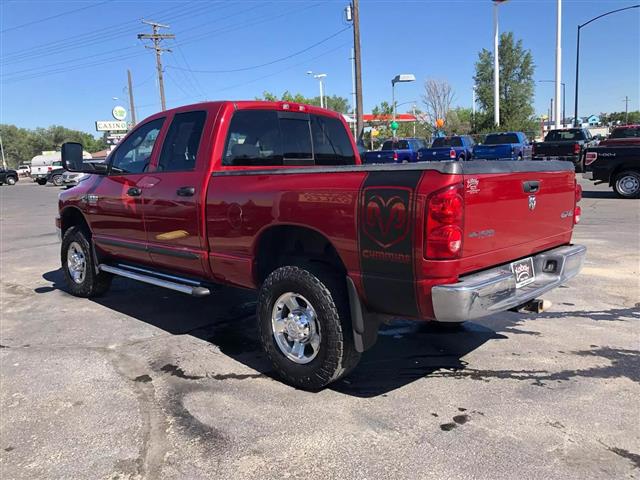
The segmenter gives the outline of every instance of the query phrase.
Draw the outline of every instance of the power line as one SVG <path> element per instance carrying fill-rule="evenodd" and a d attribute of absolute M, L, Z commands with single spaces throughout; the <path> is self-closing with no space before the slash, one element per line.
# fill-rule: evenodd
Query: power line
<path fill-rule="evenodd" d="M 191 70 L 192 72 L 199 73 L 232 73 L 251 70 L 271 65 L 291 58 L 306 52 L 324 43 L 337 36 L 341 33 L 352 28 L 348 26 L 317 42 L 303 49 L 283 57 L 261 64 L 241 68 L 222 70 Z M 181 68 L 173 66 L 172 67 L 168 66 L 167 68 L 171 68 L 179 70 L 185 70 Z"/>
<path fill-rule="evenodd" d="M 64 12 L 37 20 L 32 21 L 4 29 L 0 33 L 1 34 L 28 26 L 47 21 L 67 15 L 99 6 L 107 3 L 111 0 L 105 0 L 98 3 L 86 5 L 82 7 L 72 10 Z"/>

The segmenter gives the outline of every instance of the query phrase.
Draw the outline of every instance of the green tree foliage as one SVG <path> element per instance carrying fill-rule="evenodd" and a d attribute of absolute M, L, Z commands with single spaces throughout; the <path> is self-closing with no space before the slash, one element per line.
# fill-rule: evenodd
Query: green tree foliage
<path fill-rule="evenodd" d="M 522 40 L 515 40 L 512 32 L 501 33 L 499 45 L 500 72 L 500 130 L 512 130 L 527 131 L 535 129 L 534 110 L 533 104 L 534 96 L 534 77 L 535 66 L 531 52 L 523 48 Z M 476 116 L 475 123 L 477 131 L 488 131 L 494 128 L 493 111 L 494 107 L 493 88 L 493 53 L 483 48 L 479 53 L 474 79 L 477 97 L 481 110 Z"/>
<path fill-rule="evenodd" d="M 279 97 L 275 94 L 265 91 L 261 97 L 257 97 L 256 100 L 277 101 L 285 101 L 297 103 L 301 103 L 311 105 L 320 106 L 320 97 L 306 97 L 299 93 L 293 94 L 288 91 L 286 91 Z M 350 106 L 348 101 L 346 98 L 335 95 L 331 96 L 325 96 L 326 108 L 341 113 L 348 113 L 350 110 Z"/>
<path fill-rule="evenodd" d="M 625 120 L 627 119 L 627 115 L 623 112 L 614 112 L 610 113 L 600 113 L 600 119 L 603 125 L 610 125 L 625 124 Z M 640 111 L 628 111 L 628 124 L 640 124 Z"/>
<path fill-rule="evenodd" d="M 444 128 L 447 135 L 465 135 L 473 132 L 473 114 L 471 108 L 455 107 L 457 108 L 452 109 L 447 113 Z"/>
<path fill-rule="evenodd" d="M 0 128 L 6 160 L 11 167 L 15 167 L 21 163 L 28 162 L 35 156 L 44 151 L 60 150 L 61 145 L 68 140 L 81 143 L 88 152 L 95 152 L 107 148 L 106 141 L 102 138 L 97 139 L 90 134 L 56 125 L 46 128 L 26 129 L 7 124 L 1 124 Z"/>

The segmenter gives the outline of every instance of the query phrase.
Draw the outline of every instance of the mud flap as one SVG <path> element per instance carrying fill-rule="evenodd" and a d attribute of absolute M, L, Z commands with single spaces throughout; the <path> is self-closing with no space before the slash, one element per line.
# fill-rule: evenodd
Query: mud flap
<path fill-rule="evenodd" d="M 347 276 L 346 279 L 349 299 L 351 318 L 355 347 L 358 352 L 364 352 L 373 346 L 377 340 L 378 331 L 381 321 L 377 315 L 369 314 L 363 306 L 354 283 L 352 279 Z"/>

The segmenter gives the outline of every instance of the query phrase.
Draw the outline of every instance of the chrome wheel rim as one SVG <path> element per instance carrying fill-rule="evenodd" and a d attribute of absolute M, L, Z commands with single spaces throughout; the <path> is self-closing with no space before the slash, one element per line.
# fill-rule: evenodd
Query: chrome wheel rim
<path fill-rule="evenodd" d="M 272 330 L 276 344 L 285 357 L 297 364 L 305 364 L 311 362 L 317 355 L 320 349 L 321 337 L 320 325 L 317 319 L 316 311 L 308 300 L 301 295 L 293 292 L 288 292 L 281 295 L 275 303 L 272 312 Z"/>
<path fill-rule="evenodd" d="M 617 180 L 617 187 L 620 192 L 625 195 L 633 195 L 637 193 L 640 188 L 640 182 L 637 177 L 630 175 L 625 175 Z"/>
<path fill-rule="evenodd" d="M 84 281 L 86 273 L 86 258 L 84 252 L 81 247 L 77 242 L 72 242 L 69 246 L 67 254 L 67 267 L 70 275 L 74 282 L 80 284 Z"/>

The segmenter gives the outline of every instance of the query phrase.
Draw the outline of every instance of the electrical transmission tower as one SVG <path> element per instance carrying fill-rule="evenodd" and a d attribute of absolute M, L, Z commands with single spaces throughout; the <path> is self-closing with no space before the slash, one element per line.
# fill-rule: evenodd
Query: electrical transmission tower
<path fill-rule="evenodd" d="M 150 21 L 142 20 L 142 23 L 152 26 L 153 34 L 138 34 L 137 39 L 147 39 L 152 40 L 153 45 L 149 46 L 145 45 L 145 48 L 154 50 L 156 55 L 156 62 L 159 87 L 162 111 L 166 110 L 166 105 L 164 89 L 163 76 L 161 57 L 161 52 L 171 52 L 171 50 L 162 48 L 160 46 L 161 41 L 167 39 L 175 39 L 175 34 L 163 34 L 159 33 L 159 28 L 169 28 L 169 25 L 166 25 Z"/>

